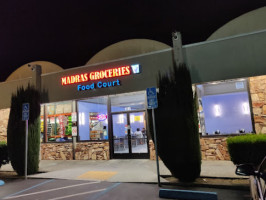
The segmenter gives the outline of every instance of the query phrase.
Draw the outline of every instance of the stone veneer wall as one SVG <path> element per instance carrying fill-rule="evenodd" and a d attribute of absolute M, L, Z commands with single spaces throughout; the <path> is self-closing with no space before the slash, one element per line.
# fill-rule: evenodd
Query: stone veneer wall
<path fill-rule="evenodd" d="M 8 109 L 1 109 L 0 112 L 0 141 L 7 141 L 7 129 L 9 116 L 10 110 L 10 108 L 6 108 Z"/>
<path fill-rule="evenodd" d="M 255 130 L 257 134 L 261 133 L 266 134 L 266 76 L 256 76 L 258 77 L 253 77 L 249 78 L 250 92 L 252 103 L 253 113 L 255 128 Z"/>
<path fill-rule="evenodd" d="M 227 137 L 204 137 L 206 138 L 201 138 L 200 141 L 201 148 L 202 160 L 230 160 L 230 157 L 228 152 L 227 143 L 226 144 Z"/>
<path fill-rule="evenodd" d="M 77 143 L 75 151 L 75 160 L 110 160 L 109 153 L 109 142 L 85 142 L 83 143 Z M 200 139 L 201 146 L 202 160 L 230 160 L 227 148 L 226 141 L 227 137 L 214 137 L 206 138 L 208 137 Z M 41 143 L 41 160 L 73 160 L 73 152 L 72 147 L 73 149 L 72 143 Z M 152 140 L 149 141 L 150 157 L 151 160 L 155 160 L 155 149 Z"/>
<path fill-rule="evenodd" d="M 201 148 L 202 160 L 230 160 L 230 158 L 227 147 L 226 140 L 228 138 L 224 137 L 207 137 L 205 138 L 201 138 L 200 140 Z M 155 149 L 152 140 L 149 141 L 150 154 L 150 158 L 151 160 L 155 160 L 156 159 L 155 154 Z"/>
<path fill-rule="evenodd" d="M 149 140 L 149 146 L 150 156 L 150 160 L 156 160 L 155 147 L 155 146 L 152 140 Z"/>
<path fill-rule="evenodd" d="M 84 143 L 77 143 L 77 145 L 75 155 L 75 159 L 78 160 L 108 160 L 110 159 L 109 155 L 109 142 L 88 142 Z"/>
<path fill-rule="evenodd" d="M 42 143 L 41 146 L 41 160 L 73 160 L 73 148 L 72 143 Z"/>
<path fill-rule="evenodd" d="M 75 159 L 78 160 L 109 160 L 109 142 L 85 142 L 83 143 L 77 143 L 75 151 Z M 44 160 L 73 160 L 73 147 L 72 143 L 42 143 L 41 146 L 41 159 Z"/>

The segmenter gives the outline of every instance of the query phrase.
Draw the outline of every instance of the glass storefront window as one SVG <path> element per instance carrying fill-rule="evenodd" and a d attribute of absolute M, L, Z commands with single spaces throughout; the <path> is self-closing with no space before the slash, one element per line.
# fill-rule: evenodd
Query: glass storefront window
<path fill-rule="evenodd" d="M 125 94 L 114 95 L 110 96 L 111 100 L 111 112 L 118 112 L 127 111 L 142 110 L 146 109 L 145 103 L 146 101 L 146 95 L 145 91 L 140 91 L 142 92 L 123 93 Z"/>
<path fill-rule="evenodd" d="M 73 105 L 72 101 L 67 101 L 69 102 L 61 102 L 43 105 L 41 107 L 41 140 L 44 141 L 44 138 L 47 138 L 47 142 L 59 142 L 72 141 L 72 125 L 73 127 L 72 116 Z M 46 109 L 46 132 L 45 134 L 44 127 L 44 122 L 45 124 L 44 115 L 44 109 Z"/>
<path fill-rule="evenodd" d="M 84 100 L 81 100 L 77 102 L 78 109 L 79 125 L 78 123 L 79 129 L 79 139 L 80 141 L 89 140 L 108 140 L 108 130 L 107 101 L 107 97 L 99 97 L 95 98 L 92 98 Z"/>
<path fill-rule="evenodd" d="M 249 96 L 247 88 L 247 82 L 244 78 L 240 80 L 235 80 L 197 85 L 197 91 L 199 99 L 199 122 L 200 132 L 204 135 L 233 134 L 248 133 L 253 132 L 252 123 L 250 109 Z"/>

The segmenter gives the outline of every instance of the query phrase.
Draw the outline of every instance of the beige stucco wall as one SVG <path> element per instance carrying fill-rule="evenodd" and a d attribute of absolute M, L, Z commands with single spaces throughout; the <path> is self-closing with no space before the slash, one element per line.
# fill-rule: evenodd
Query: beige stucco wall
<path fill-rule="evenodd" d="M 27 79 L 14 80 L 16 81 L 2 82 L 0 84 L 0 109 L 9 108 L 10 108 L 11 104 L 11 100 L 12 94 L 16 94 L 18 88 L 22 87 L 26 88 L 30 83 L 31 85 L 32 79 L 30 78 L 25 78 Z"/>
<path fill-rule="evenodd" d="M 163 73 L 167 70 L 173 66 L 172 57 L 172 53 L 171 49 L 168 49 L 160 51 L 151 53 L 148 55 L 141 55 L 127 59 L 121 59 L 117 61 L 112 61 L 105 63 L 96 64 L 68 69 L 61 72 L 51 74 L 47 75 L 42 75 L 42 90 L 48 94 L 48 99 L 43 99 L 44 103 L 61 101 L 94 97 L 108 95 L 125 93 L 146 90 L 147 87 L 152 87 L 157 85 L 158 70 Z M 114 78 L 103 79 L 96 81 L 89 81 L 82 83 L 78 84 L 61 85 L 61 78 L 68 76 L 93 72 L 97 71 L 110 69 L 127 65 L 131 65 L 132 64 L 138 64 L 142 66 L 142 71 L 138 74 L 131 74 L 127 76 L 113 77 Z M 96 85 L 98 81 L 104 82 L 115 81 L 118 79 L 121 85 L 112 87 L 100 88 L 96 87 L 96 88 L 92 90 L 78 91 L 77 88 L 78 85 L 85 85 L 95 83 Z"/>
<path fill-rule="evenodd" d="M 61 71 L 64 69 L 59 66 L 53 63 L 46 61 L 35 61 L 23 65 L 17 69 L 12 73 L 9 76 L 6 80 L 7 81 L 9 81 L 21 79 L 32 77 L 32 68 L 28 66 L 40 65 L 42 68 L 42 74 L 45 74 L 53 72 Z"/>
<path fill-rule="evenodd" d="M 91 64 L 104 62 L 118 59 L 133 56 L 139 55 L 147 53 L 166 49 L 170 49 L 171 47 L 163 43 L 154 40 L 144 39 L 131 39 L 129 40 L 121 41 L 111 45 L 107 47 L 100 51 L 91 58 L 86 64 L 86 65 Z"/>
<path fill-rule="evenodd" d="M 212 40 L 233 36 L 240 34 L 248 33 L 256 31 L 258 31 L 266 29 L 266 7 L 262 7 L 262 8 L 257 9 L 244 14 L 238 17 L 227 23 L 212 34 L 207 40 Z"/>

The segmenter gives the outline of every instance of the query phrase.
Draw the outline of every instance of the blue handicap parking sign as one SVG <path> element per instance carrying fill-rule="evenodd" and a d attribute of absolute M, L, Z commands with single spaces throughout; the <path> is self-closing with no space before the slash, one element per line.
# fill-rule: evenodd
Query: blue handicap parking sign
<path fill-rule="evenodd" d="M 156 88 L 154 87 L 150 88 L 147 88 L 146 91 L 147 99 L 148 109 L 153 109 L 158 107 L 157 95 Z"/>
<path fill-rule="evenodd" d="M 24 121 L 29 120 L 29 103 L 23 103 L 22 106 L 22 120 Z"/>
<path fill-rule="evenodd" d="M 23 112 L 28 112 L 29 110 L 29 103 L 23 103 L 22 107 L 24 108 L 22 108 Z"/>

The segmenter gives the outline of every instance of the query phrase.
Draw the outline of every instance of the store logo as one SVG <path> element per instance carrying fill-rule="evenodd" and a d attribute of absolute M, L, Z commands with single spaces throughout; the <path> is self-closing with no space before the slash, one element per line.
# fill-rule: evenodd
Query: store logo
<path fill-rule="evenodd" d="M 139 74 L 140 72 L 140 65 L 138 64 L 133 64 L 135 65 L 131 65 L 132 72 L 135 74 Z"/>
<path fill-rule="evenodd" d="M 107 115 L 105 114 L 99 114 L 98 113 L 97 118 L 99 121 L 103 121 L 107 119 Z"/>

